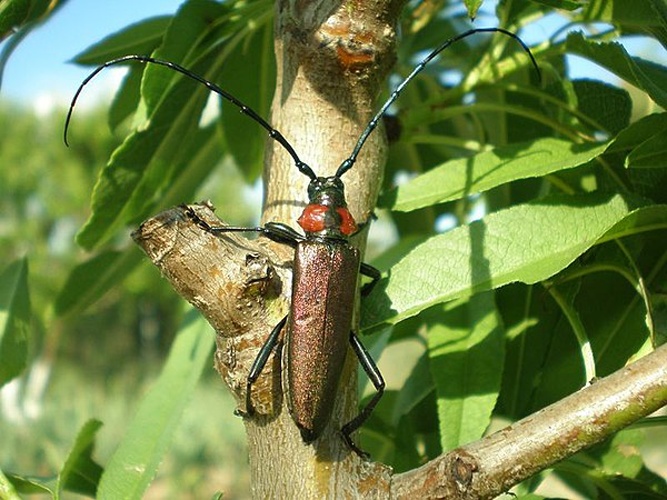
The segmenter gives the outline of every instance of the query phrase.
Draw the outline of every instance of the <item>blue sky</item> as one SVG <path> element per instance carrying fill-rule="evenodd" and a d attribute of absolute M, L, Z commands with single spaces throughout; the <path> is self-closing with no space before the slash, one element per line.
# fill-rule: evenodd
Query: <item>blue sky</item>
<path fill-rule="evenodd" d="M 53 17 L 26 37 L 11 56 L 5 69 L 1 92 L 3 98 L 33 103 L 48 95 L 63 101 L 69 101 L 79 83 L 91 69 L 79 67 L 67 62 L 90 45 L 131 23 L 137 22 L 148 17 L 174 13 L 183 0 L 114 0 L 110 1 L 90 0 L 69 0 Z"/>

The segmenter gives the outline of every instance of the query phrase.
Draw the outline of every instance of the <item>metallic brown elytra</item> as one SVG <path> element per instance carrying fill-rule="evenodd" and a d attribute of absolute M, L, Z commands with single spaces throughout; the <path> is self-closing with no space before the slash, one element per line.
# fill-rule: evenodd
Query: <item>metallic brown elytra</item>
<path fill-rule="evenodd" d="M 351 331 L 353 313 L 360 262 L 360 251 L 344 241 L 323 243 L 306 240 L 299 243 L 296 248 L 291 307 L 285 346 L 287 353 L 287 400 L 290 413 L 305 442 L 311 442 L 321 434 L 331 415 L 334 399 L 331 395 L 336 394 L 348 347 L 348 336 Z"/>

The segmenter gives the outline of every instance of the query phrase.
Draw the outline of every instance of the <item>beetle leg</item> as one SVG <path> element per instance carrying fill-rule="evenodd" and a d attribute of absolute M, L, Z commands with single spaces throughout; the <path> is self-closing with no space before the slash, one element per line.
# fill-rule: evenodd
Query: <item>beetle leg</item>
<path fill-rule="evenodd" d="M 277 222 L 267 222 L 263 228 L 262 234 L 279 243 L 283 243 L 295 248 L 298 243 L 305 240 L 305 237 L 289 226 L 283 223 Z"/>
<path fill-rule="evenodd" d="M 362 262 L 360 268 L 360 273 L 363 275 L 371 278 L 371 281 L 362 286 L 361 291 L 361 296 L 364 297 L 368 295 L 379 280 L 381 276 L 380 271 L 374 267 L 368 264 Z"/>
<path fill-rule="evenodd" d="M 343 426 L 341 431 L 345 441 L 350 448 L 362 458 L 368 459 L 369 455 L 358 447 L 352 440 L 351 434 L 359 428 L 368 419 L 374 408 L 382 397 L 385 387 L 385 382 L 380 372 L 372 358 L 357 336 L 351 330 L 349 339 L 352 347 L 363 369 L 376 389 L 376 393 L 366 406 L 362 409 L 358 415 L 349 422 Z"/>
<path fill-rule="evenodd" d="M 287 321 L 288 317 L 287 314 L 273 329 L 262 346 L 258 354 L 253 363 L 247 378 L 246 393 L 246 406 L 245 411 L 237 409 L 236 414 L 243 417 L 248 417 L 254 415 L 254 408 L 251 399 L 251 395 L 252 385 L 255 383 L 262 372 L 271 354 L 277 343 L 281 332 Z"/>
<path fill-rule="evenodd" d="M 187 215 L 201 228 L 207 232 L 217 235 L 218 234 L 232 232 L 254 232 L 259 233 L 267 237 L 276 242 L 288 245 L 294 247 L 301 241 L 305 239 L 301 234 L 285 224 L 269 222 L 265 226 L 249 227 L 223 226 L 212 226 L 207 222 L 200 218 L 190 207 L 186 206 Z"/>

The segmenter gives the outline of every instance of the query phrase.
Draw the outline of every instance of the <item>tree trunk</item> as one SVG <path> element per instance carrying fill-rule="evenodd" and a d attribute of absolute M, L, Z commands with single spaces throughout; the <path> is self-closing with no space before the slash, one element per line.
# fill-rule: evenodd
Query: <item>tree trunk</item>
<path fill-rule="evenodd" d="M 332 175 L 336 169 L 350 154 L 358 138 L 374 112 L 376 97 L 394 59 L 395 29 L 402 1 L 380 0 L 347 3 L 324 1 L 299 2 L 291 0 L 277 2 L 275 30 L 275 49 L 277 69 L 277 81 L 270 122 L 287 138 L 303 160 L 320 176 Z M 382 465 L 364 463 L 346 448 L 340 437 L 339 429 L 357 413 L 356 357 L 349 351 L 331 421 L 324 435 L 311 446 L 305 446 L 280 397 L 280 377 L 266 374 L 278 415 L 265 420 L 247 420 L 253 498 L 342 498 L 358 496 L 360 477 L 382 478 Z M 267 146 L 264 181 L 265 191 L 263 222 L 276 221 L 286 222 L 293 226 L 306 203 L 308 178 L 297 170 L 288 154 L 272 140 Z M 385 158 L 384 131 L 378 130 L 369 139 L 355 167 L 343 177 L 349 207 L 356 220 L 362 222 L 370 219 L 379 190 Z M 286 271 L 282 280 L 282 301 L 270 323 L 276 323 L 287 311 L 291 289 L 291 275 Z M 276 374 L 280 369 L 277 355 L 273 367 Z M 260 339 L 265 338 L 272 325 L 267 325 Z M 291 248 L 285 257 L 291 262 Z"/>

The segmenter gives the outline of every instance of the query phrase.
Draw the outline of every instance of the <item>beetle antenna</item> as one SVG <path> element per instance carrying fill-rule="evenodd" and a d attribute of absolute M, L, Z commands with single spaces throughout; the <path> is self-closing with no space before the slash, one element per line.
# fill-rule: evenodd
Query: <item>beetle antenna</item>
<path fill-rule="evenodd" d="M 65 144 L 69 146 L 67 135 L 74 107 L 83 89 L 94 77 L 107 67 L 130 61 L 137 61 L 143 63 L 149 63 L 166 67 L 182 74 L 202 84 L 234 105 L 244 114 L 248 116 L 264 128 L 272 139 L 278 142 L 291 156 L 297 169 L 312 180 L 317 177 L 311 167 L 301 160 L 295 150 L 279 131 L 273 127 L 253 110 L 235 97 L 214 83 L 175 63 L 147 56 L 136 55 L 128 55 L 108 61 L 96 68 L 91 74 L 86 77 L 77 90 L 71 102 L 65 123 L 63 139 Z"/>
<path fill-rule="evenodd" d="M 538 65 L 532 53 L 526 44 L 514 33 L 505 29 L 493 27 L 494 28 L 478 28 L 469 30 L 461 34 L 455 36 L 447 40 L 434 50 L 415 67 L 412 71 L 396 88 L 378 112 L 369 123 L 362 133 L 356 145 L 351 154 L 339 167 L 335 175 L 336 177 L 340 177 L 352 167 L 356 161 L 358 155 L 369 136 L 377 126 L 380 120 L 389 108 L 397 99 L 404 88 L 413 78 L 425 68 L 428 63 L 444 50 L 453 44 L 476 33 L 487 32 L 498 32 L 510 37 L 517 41 L 530 58 L 531 62 L 535 69 L 538 77 L 541 81 L 541 73 Z"/>

